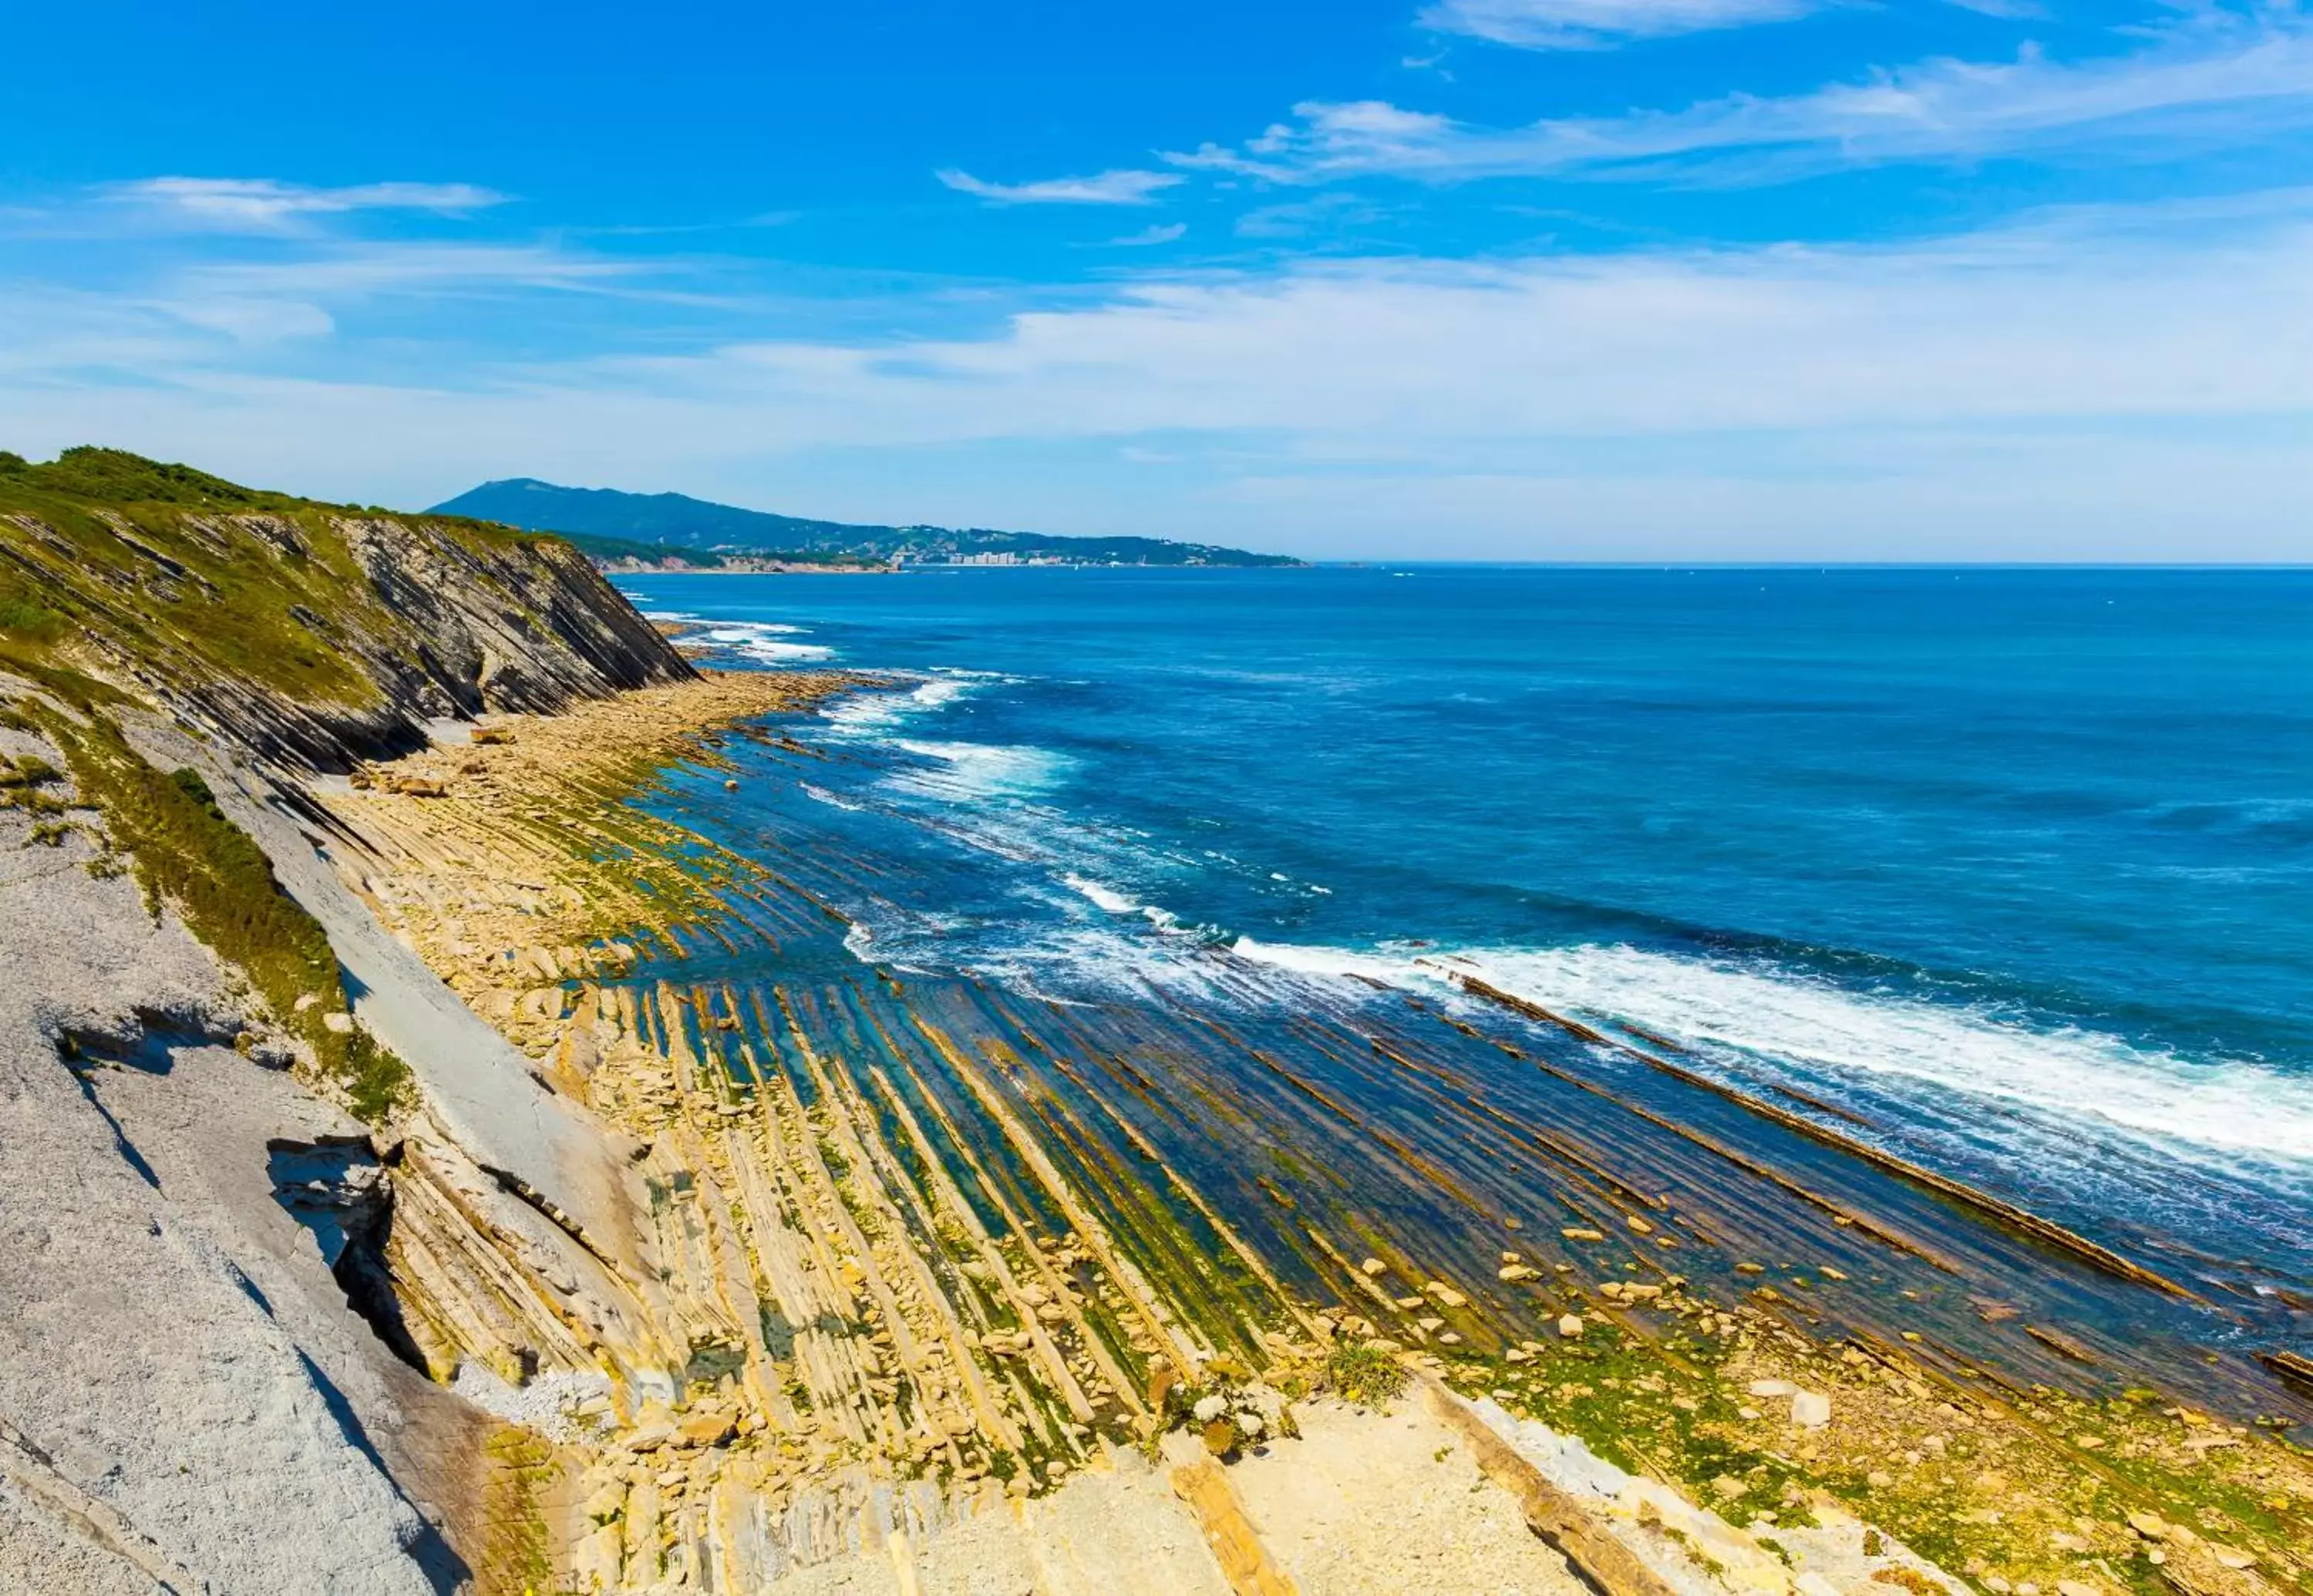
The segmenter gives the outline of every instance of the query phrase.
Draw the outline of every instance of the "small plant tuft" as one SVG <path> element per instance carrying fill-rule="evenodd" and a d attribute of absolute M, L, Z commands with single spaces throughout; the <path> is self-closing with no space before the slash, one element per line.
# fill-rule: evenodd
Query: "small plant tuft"
<path fill-rule="evenodd" d="M 1380 1406 L 1402 1393 L 1407 1382 L 1406 1371 L 1391 1354 L 1362 1345 L 1344 1344 L 1336 1345 L 1327 1355 L 1325 1365 L 1326 1384 L 1346 1399 L 1364 1406 Z"/>

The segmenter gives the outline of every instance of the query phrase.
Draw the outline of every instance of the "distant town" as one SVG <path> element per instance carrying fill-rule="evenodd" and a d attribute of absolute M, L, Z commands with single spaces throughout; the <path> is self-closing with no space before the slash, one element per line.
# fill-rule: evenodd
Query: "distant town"
<path fill-rule="evenodd" d="M 854 572 L 920 567 L 1287 567 L 1302 563 L 1292 558 L 1208 544 L 1134 535 L 1076 536 L 973 528 L 846 524 L 778 515 L 665 493 L 646 495 L 559 486 L 528 478 L 491 481 L 433 507 L 432 513 L 462 516 L 564 536 L 607 571 Z"/>

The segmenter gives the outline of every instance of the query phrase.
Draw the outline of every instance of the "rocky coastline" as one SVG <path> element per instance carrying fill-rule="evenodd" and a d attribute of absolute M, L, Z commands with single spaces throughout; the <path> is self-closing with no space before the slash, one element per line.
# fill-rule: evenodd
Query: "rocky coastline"
<path fill-rule="evenodd" d="M 90 450 L 0 478 L 0 1591 L 233 1592 L 1493 1591 L 1762 1596 L 2253 1596 L 2313 1590 L 2313 1462 L 2281 1419 L 2124 1383 L 2129 1349 L 1939 1281 L 2115 1278 L 2093 1257 L 1948 1201 L 1895 1169 L 1818 1191 L 1761 1161 L 1456 1013 L 1292 1016 L 1301 1047 L 1415 1098 L 1419 1113 L 1559 1172 L 1484 1191 L 1408 1128 L 1296 1072 L 1299 1056 L 1183 1013 L 1171 1033 L 857 962 L 825 880 L 875 865 L 722 846 L 682 821 L 681 792 L 813 767 L 814 705 L 885 684 L 850 673 L 700 670 L 555 539 L 266 496 L 182 469 Z M 1605 1115 L 1595 1133 L 1495 1124 L 1447 1043 L 1543 1072 Z M 1226 1134 L 1289 1150 L 1303 1124 L 1339 1195 L 1280 1158 L 1246 1196 L 1187 1154 Z M 1272 1102 L 1199 1072 L 1232 1048 L 1269 1084 Z M 1880 1309 L 1811 1303 L 1869 1273 Z"/>
<path fill-rule="evenodd" d="M 598 1345 L 565 1374 L 610 1378 L 571 1409 L 562 1451 L 582 1511 L 567 1532 L 578 1589 L 819 1588 L 857 1542 L 935 1567 L 990 1519 L 1018 1520 L 1027 1503 L 1129 1495 L 1152 1468 L 1173 1486 L 1128 1512 L 1144 1530 L 1187 1512 L 1245 1588 L 1394 1589 L 1376 1573 L 1317 1574 L 1305 1496 L 1336 1503 L 1396 1422 L 1422 1428 L 1440 1474 L 1475 1468 L 1520 1507 L 1509 1539 L 1455 1531 L 1507 1568 L 1537 1533 L 1587 1582 L 1617 1589 L 1864 1591 L 1872 1582 L 1946 1591 L 2288 1589 L 2304 1575 L 2291 1551 L 2206 1503 L 2260 1498 L 2275 1515 L 2301 1511 L 2313 1477 L 2280 1437 L 2141 1392 L 2114 1401 L 2046 1385 L 1961 1386 L 1904 1345 L 1808 1335 L 1767 1292 L 1728 1298 L 1673 1275 L 1590 1284 L 1592 1307 L 1480 1350 L 1472 1295 L 1569 1286 L 1532 1247 L 1502 1252 L 1490 1281 L 1453 1283 L 1376 1257 L 1341 1264 L 1385 1315 L 1284 1288 L 1258 1247 L 1207 1208 L 1218 1243 L 1267 1283 L 1268 1319 L 1216 1335 L 1234 1311 L 1164 1275 L 1059 1165 L 1027 1103 L 1007 1108 L 1001 1061 L 975 1064 L 927 1027 L 996 1119 L 999 1146 L 964 1135 L 919 1082 L 849 1079 L 793 992 L 775 1005 L 680 979 L 685 963 L 728 950 L 733 904 L 768 913 L 787 886 L 773 866 L 719 851 L 635 799 L 671 758 L 706 781 L 740 781 L 734 746 L 821 758 L 796 718 L 820 693 L 875 689 L 853 677 L 708 673 L 705 686 L 639 694 L 554 719 L 492 720 L 473 753 L 443 749 L 375 771 L 327 803 L 347 840 L 337 864 L 377 916 L 529 1056 L 537 1071 L 646 1151 L 665 1302 L 629 1309 L 631 1322 L 673 1314 L 711 1354 L 673 1395 L 633 1381 L 650 1353 Z M 1357 1373 L 1368 1356 L 1429 1391 L 1385 1402 Z M 804 1078 L 779 1074 L 762 1036 L 786 1027 Z M 1603 1431 L 1648 1466 L 1630 1473 L 1582 1442 Z M 1252 1486 L 1279 1469 L 1302 1478 L 1286 1503 Z M 1577 1255 L 1612 1248 L 1604 1230 L 1566 1228 Z M 435 1354 L 519 1362 L 520 1350 L 466 1345 Z M 1015 1179 L 1059 1211 L 1047 1232 Z M 1179 1169 L 1158 1167 L 1182 1202 L 1200 1202 Z M 1633 1215 L 1633 1240 L 1667 1241 Z"/>

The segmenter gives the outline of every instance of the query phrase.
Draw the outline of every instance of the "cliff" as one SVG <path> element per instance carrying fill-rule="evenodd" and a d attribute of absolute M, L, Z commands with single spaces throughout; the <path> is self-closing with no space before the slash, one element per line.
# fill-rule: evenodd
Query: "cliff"
<path fill-rule="evenodd" d="M 44 465 L 0 453 L 0 1592 L 153 1591 L 412 1596 L 432 1590 L 520 1591 L 542 1583 L 527 1473 L 535 1441 L 400 1363 L 383 1328 L 399 1309 L 362 1283 L 388 1223 L 485 1269 L 504 1253 L 574 1283 L 610 1257 L 634 1272 L 628 1150 L 534 1079 L 523 1059 L 369 920 L 333 876 L 310 802 L 313 777 L 428 744 L 431 719 L 557 710 L 638 686 L 704 683 L 568 544 L 478 522 L 394 515 L 268 493 L 115 451 L 77 448 Z"/>
<path fill-rule="evenodd" d="M 423 745 L 426 720 L 496 711 L 547 712 L 615 691 L 690 678 L 691 669 L 573 547 L 557 538 L 455 517 L 400 516 L 251 489 L 191 469 L 110 450 L 80 447 L 42 465 L 0 453 L 0 666 L 82 702 L 110 691 L 148 702 L 204 733 L 275 763 L 328 771 Z"/>

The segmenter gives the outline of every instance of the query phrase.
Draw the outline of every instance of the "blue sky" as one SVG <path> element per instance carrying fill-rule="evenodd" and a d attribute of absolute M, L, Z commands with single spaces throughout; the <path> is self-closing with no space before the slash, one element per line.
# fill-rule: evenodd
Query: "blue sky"
<path fill-rule="evenodd" d="M 34 454 L 107 441 L 321 497 L 419 507 L 497 475 L 694 494 L 814 516 L 1185 536 L 1346 557 L 2303 560 L 2313 557 L 2313 21 L 2291 5 L 2077 4 L 2062 0 L 1331 0 L 1331 4 L 684 5 L 413 4 L 395 7 L 55 5 L 11 20 L 11 103 L 0 137 L 0 445 Z"/>

